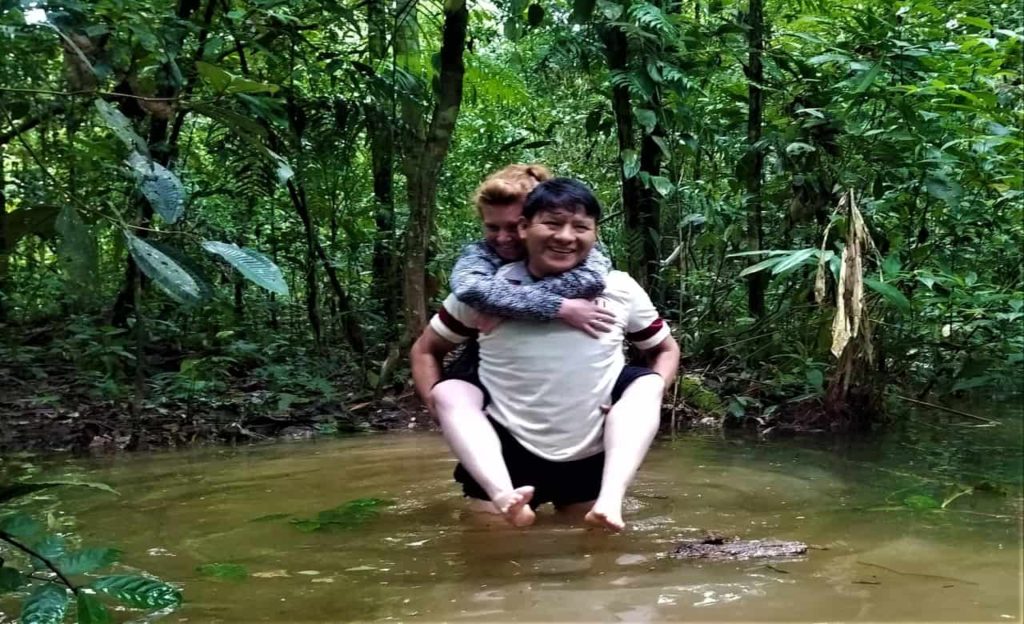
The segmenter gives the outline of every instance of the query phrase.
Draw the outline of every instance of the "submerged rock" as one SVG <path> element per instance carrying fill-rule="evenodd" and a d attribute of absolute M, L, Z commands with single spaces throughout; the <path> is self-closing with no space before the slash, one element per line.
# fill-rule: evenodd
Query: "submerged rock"
<path fill-rule="evenodd" d="M 801 542 L 766 539 L 760 540 L 743 540 L 736 538 L 725 538 L 718 536 L 708 536 L 699 540 L 687 540 L 681 543 L 669 554 L 676 558 L 722 560 L 744 560 L 756 558 L 769 558 L 792 557 L 806 554 L 807 545 Z"/>

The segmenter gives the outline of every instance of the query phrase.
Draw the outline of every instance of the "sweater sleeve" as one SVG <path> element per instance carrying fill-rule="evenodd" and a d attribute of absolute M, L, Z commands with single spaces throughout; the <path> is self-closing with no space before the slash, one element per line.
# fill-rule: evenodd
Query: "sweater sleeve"
<path fill-rule="evenodd" d="M 450 276 L 451 290 L 460 301 L 484 313 L 507 318 L 526 320 L 554 320 L 564 298 L 594 298 L 604 290 L 605 278 L 611 267 L 610 259 L 595 247 L 582 264 L 571 271 L 530 284 L 516 285 L 494 277 L 503 261 L 486 243 L 478 242 L 465 247 Z"/>

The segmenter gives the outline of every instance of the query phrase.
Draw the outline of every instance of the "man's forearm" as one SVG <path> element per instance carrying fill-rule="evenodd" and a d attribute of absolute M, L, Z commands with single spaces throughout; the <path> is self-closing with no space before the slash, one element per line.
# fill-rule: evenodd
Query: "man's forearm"
<path fill-rule="evenodd" d="M 667 388 L 673 383 L 676 377 L 678 369 L 680 356 L 680 349 L 673 337 L 669 336 L 657 346 L 651 349 L 646 353 L 650 368 L 662 377 Z"/>
<path fill-rule="evenodd" d="M 440 358 L 429 351 L 414 349 L 410 357 L 410 361 L 415 390 L 423 402 L 430 407 L 430 393 L 434 385 L 441 379 L 442 369 L 442 363 Z"/>

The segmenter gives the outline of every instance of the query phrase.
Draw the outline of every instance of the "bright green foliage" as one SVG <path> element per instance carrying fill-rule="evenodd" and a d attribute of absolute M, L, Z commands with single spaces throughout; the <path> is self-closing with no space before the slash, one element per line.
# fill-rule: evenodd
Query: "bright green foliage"
<path fill-rule="evenodd" d="M 363 498 L 349 501 L 337 507 L 319 512 L 313 519 L 293 519 L 289 522 L 302 532 L 312 532 L 326 530 L 346 530 L 356 528 L 378 517 L 381 508 L 393 505 L 395 501 L 373 498 Z"/>
<path fill-rule="evenodd" d="M 113 548 L 88 548 L 65 554 L 55 559 L 56 565 L 66 574 L 86 574 L 110 566 L 120 558 L 121 552 Z"/>
<path fill-rule="evenodd" d="M 95 596 L 84 591 L 80 591 L 77 595 L 76 600 L 76 612 L 77 624 L 107 624 L 113 621 L 109 611 L 106 606 L 99 601 Z"/>
<path fill-rule="evenodd" d="M 136 575 L 117 575 L 103 577 L 93 582 L 89 586 L 93 589 L 113 597 L 129 606 L 145 609 L 157 609 L 178 606 L 182 601 L 181 593 L 177 588 L 155 579 Z"/>
<path fill-rule="evenodd" d="M 23 604 L 20 620 L 23 624 L 58 624 L 62 622 L 67 611 L 69 600 L 69 590 L 61 585 L 46 583 L 40 585 L 28 596 Z"/>
<path fill-rule="evenodd" d="M 280 270 L 271 260 L 261 253 L 250 248 L 240 248 L 235 244 L 207 241 L 202 244 L 203 249 L 223 258 L 247 278 L 263 288 L 281 295 L 288 295 L 288 289 Z"/>
<path fill-rule="evenodd" d="M 221 563 L 208 563 L 197 566 L 197 571 L 203 576 L 232 581 L 236 581 L 245 580 L 249 575 L 248 569 L 244 566 L 239 564 Z"/>

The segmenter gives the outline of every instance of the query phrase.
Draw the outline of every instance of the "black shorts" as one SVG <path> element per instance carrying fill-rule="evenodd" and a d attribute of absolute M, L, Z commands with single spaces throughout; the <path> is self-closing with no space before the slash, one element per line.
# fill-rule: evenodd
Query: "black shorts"
<path fill-rule="evenodd" d="M 477 340 L 471 338 L 463 343 L 463 348 L 451 361 L 445 364 L 441 378 L 435 385 L 448 380 L 457 380 L 466 382 L 479 388 L 483 394 L 484 398 L 483 407 L 490 403 L 490 394 L 479 379 L 479 344 Z"/>
<path fill-rule="evenodd" d="M 595 500 L 600 490 L 605 456 L 604 452 L 578 460 L 558 462 L 539 457 L 523 447 L 507 429 L 488 417 L 498 436 L 502 447 L 502 454 L 515 488 L 532 484 L 536 489 L 530 504 L 533 508 L 550 501 L 557 507 Z M 613 387 L 611 399 L 613 404 L 619 400 L 626 389 L 638 378 L 655 373 L 647 367 L 625 366 Z M 464 496 L 485 500 L 490 498 L 483 489 L 460 463 L 455 468 L 454 479 L 462 485 Z M 485 406 L 489 397 L 477 378 L 477 384 L 485 393 Z"/>
<path fill-rule="evenodd" d="M 503 458 L 511 476 L 513 487 L 531 485 L 536 488 L 530 504 L 533 508 L 550 501 L 557 507 L 595 500 L 600 490 L 605 457 L 604 452 L 580 460 L 557 462 L 538 457 L 524 447 L 501 425 L 489 418 L 500 440 Z M 455 468 L 454 479 L 462 485 L 465 496 L 487 501 L 490 497 L 460 463 Z"/>

